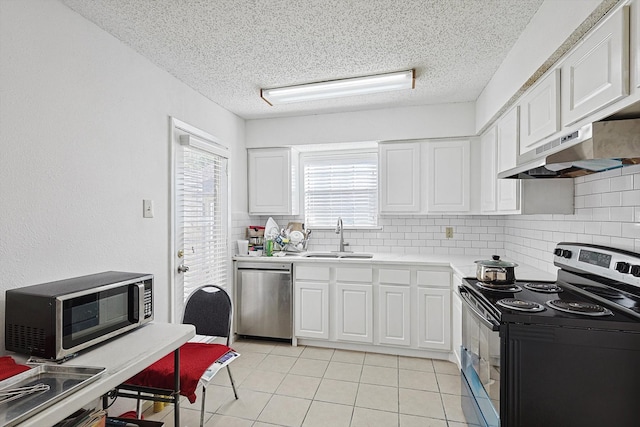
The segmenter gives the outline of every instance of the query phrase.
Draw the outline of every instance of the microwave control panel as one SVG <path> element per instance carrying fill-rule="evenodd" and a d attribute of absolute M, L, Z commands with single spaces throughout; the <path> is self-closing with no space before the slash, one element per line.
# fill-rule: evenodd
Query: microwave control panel
<path fill-rule="evenodd" d="M 152 286 L 151 281 L 146 281 L 144 289 L 144 318 L 146 319 L 152 317 L 153 313 L 152 302 Z"/>

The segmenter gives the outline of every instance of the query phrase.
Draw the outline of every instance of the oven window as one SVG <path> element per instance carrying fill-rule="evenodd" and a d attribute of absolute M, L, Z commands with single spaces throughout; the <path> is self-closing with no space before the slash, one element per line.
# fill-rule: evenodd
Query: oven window
<path fill-rule="evenodd" d="M 67 300 L 63 302 L 63 347 L 68 348 L 86 342 L 130 324 L 129 317 L 129 298 L 128 285 L 117 288 Z"/>

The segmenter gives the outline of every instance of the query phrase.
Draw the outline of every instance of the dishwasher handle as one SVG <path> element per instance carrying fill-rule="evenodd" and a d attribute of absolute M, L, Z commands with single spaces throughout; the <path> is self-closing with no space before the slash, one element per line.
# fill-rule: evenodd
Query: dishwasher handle
<path fill-rule="evenodd" d="M 292 268 L 292 263 L 282 263 L 260 262 L 237 262 L 236 267 L 237 270 L 258 270 L 263 271 L 267 270 L 282 271 L 290 273 Z"/>

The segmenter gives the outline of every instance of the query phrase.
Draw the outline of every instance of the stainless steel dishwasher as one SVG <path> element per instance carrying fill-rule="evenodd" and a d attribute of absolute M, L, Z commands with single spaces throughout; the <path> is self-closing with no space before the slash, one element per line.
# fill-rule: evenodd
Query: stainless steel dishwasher
<path fill-rule="evenodd" d="M 284 262 L 261 262 L 239 261 L 236 264 L 236 334 L 244 336 L 262 337 L 284 339 L 291 339 L 293 334 L 292 293 L 292 264 Z"/>

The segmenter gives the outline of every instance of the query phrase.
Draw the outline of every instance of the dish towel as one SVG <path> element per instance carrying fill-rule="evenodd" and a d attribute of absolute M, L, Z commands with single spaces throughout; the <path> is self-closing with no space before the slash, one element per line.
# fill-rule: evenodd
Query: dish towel
<path fill-rule="evenodd" d="M 225 345 L 219 344 L 191 343 L 187 343 L 180 347 L 180 394 L 188 398 L 191 403 L 196 402 L 196 397 L 195 393 L 199 380 L 206 370 L 212 364 L 231 349 Z M 134 376 L 124 383 L 128 384 L 173 390 L 174 388 L 174 353 L 172 352 Z"/>
<path fill-rule="evenodd" d="M 10 356 L 2 356 L 0 359 L 0 380 L 3 380 L 28 370 L 32 368 L 26 365 L 17 364 L 14 359 Z"/>

